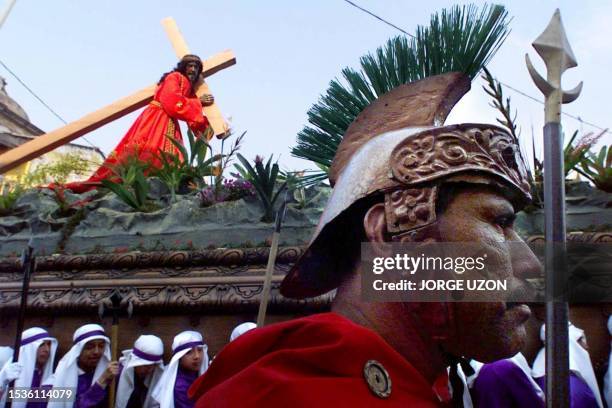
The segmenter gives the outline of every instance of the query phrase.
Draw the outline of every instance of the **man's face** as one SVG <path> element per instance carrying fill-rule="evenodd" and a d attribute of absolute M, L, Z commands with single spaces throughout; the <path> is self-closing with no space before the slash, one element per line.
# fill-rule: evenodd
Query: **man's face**
<path fill-rule="evenodd" d="M 509 201 L 500 194 L 484 187 L 476 187 L 464 190 L 452 199 L 447 208 L 438 218 L 439 231 L 442 242 L 478 242 L 489 255 L 487 267 L 490 278 L 523 279 L 537 276 L 542 266 L 531 250 L 522 241 L 514 230 L 513 223 L 515 216 L 513 207 Z M 503 301 L 498 302 L 476 303 L 461 302 L 448 304 L 452 317 L 450 335 L 444 346 L 445 350 L 453 355 L 469 357 L 485 362 L 509 357 L 516 353 L 523 347 L 526 336 L 525 323 L 530 315 L 529 307 L 523 304 L 507 304 Z M 512 246 L 506 246 L 507 242 L 512 242 Z"/>
<path fill-rule="evenodd" d="M 189 352 L 180 359 L 179 363 L 181 368 L 188 371 L 197 372 L 199 371 L 202 362 L 203 356 L 203 349 L 200 345 L 200 347 L 196 347 L 192 348 Z"/>
<path fill-rule="evenodd" d="M 143 365 L 134 367 L 134 372 L 137 377 L 141 379 L 145 379 L 148 376 L 153 372 L 155 368 L 155 364 L 149 364 L 147 365 Z"/>
<path fill-rule="evenodd" d="M 197 73 L 198 69 L 198 64 L 195 62 L 190 62 L 186 65 L 185 72 L 185 73 L 190 80 L 190 81 L 194 81 L 196 78 Z"/>
<path fill-rule="evenodd" d="M 96 367 L 102 356 L 104 352 L 106 341 L 99 339 L 89 341 L 85 344 L 79 356 L 78 363 L 79 367 L 85 371 L 93 371 Z"/>
<path fill-rule="evenodd" d="M 36 361 L 36 365 L 38 368 L 42 368 L 47 362 L 50 356 L 51 346 L 51 342 L 48 340 L 46 340 L 38 347 L 37 352 Z"/>

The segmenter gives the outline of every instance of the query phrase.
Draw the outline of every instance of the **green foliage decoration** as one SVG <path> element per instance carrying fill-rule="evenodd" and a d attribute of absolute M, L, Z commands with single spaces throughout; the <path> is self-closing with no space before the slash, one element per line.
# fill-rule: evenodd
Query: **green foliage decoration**
<path fill-rule="evenodd" d="M 254 166 L 250 164 L 248 160 L 238 153 L 237 156 L 242 166 L 235 165 L 239 172 L 244 172 L 245 178 L 252 183 L 264 208 L 264 214 L 261 219 L 262 222 L 274 222 L 274 212 L 275 204 L 280 196 L 287 188 L 287 181 L 283 182 L 278 186 L 279 176 L 280 171 L 277 163 L 272 164 L 272 157 L 271 155 L 264 166 L 262 157 L 257 156 L 255 160 Z"/>
<path fill-rule="evenodd" d="M 213 175 L 215 170 L 215 164 L 222 159 L 223 155 L 215 155 L 208 158 L 207 157 L 210 146 L 206 141 L 206 135 L 196 138 L 192 132 L 188 130 L 187 137 L 189 146 L 189 150 L 181 143 L 173 138 L 169 139 L 181 154 L 174 154 L 160 150 L 158 155 L 163 166 L 150 172 L 167 185 L 171 193 L 173 202 L 176 201 L 176 194 L 185 186 L 191 184 L 195 190 L 205 185 L 205 177 Z"/>
<path fill-rule="evenodd" d="M 95 163 L 85 158 L 79 153 L 61 153 L 56 155 L 52 162 L 40 164 L 32 171 L 27 174 L 23 181 L 23 185 L 31 187 L 45 185 L 52 182 L 58 184 L 65 184 L 71 176 L 85 176 L 90 172 L 93 164 L 98 165 L 101 163 Z"/>
<path fill-rule="evenodd" d="M 145 177 L 144 172 L 146 165 L 137 160 L 133 160 L 120 167 L 117 171 L 121 179 L 117 180 L 106 179 L 102 181 L 103 186 L 110 190 L 122 201 L 137 211 L 144 212 L 149 212 L 157 209 L 157 207 L 147 199 L 149 189 L 149 185 Z"/>
<path fill-rule="evenodd" d="M 0 216 L 4 216 L 8 215 L 12 213 L 15 207 L 17 201 L 23 194 L 26 190 L 20 185 L 14 185 L 12 186 L 7 184 L 2 187 L 2 191 L 0 195 Z"/>
<path fill-rule="evenodd" d="M 597 154 L 590 152 L 583 158 L 577 171 L 593 183 L 596 187 L 605 192 L 612 193 L 612 145 L 610 146 L 603 146 Z"/>
<path fill-rule="evenodd" d="M 344 134 L 357 115 L 378 97 L 403 84 L 410 83 L 431 76 L 455 71 L 461 72 L 473 79 L 492 57 L 508 35 L 508 13 L 502 5 L 484 6 L 480 11 L 473 5 L 451 7 L 433 15 L 428 27 L 419 26 L 414 37 L 409 39 L 403 36 L 390 39 L 385 46 L 360 58 L 361 68 L 357 70 L 347 67 L 342 70 L 342 80 L 336 79 L 331 81 L 328 89 L 308 111 L 308 124 L 298 133 L 296 146 L 292 150 L 293 156 L 314 162 L 321 169 L 318 173 L 319 180 L 324 179 Z"/>

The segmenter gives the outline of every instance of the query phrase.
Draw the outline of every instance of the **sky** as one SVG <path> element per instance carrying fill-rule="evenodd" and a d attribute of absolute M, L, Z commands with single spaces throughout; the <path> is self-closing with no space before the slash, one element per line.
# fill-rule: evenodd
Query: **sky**
<path fill-rule="evenodd" d="M 175 66 L 176 58 L 160 22 L 162 18 L 170 16 L 175 19 L 192 52 L 205 58 L 227 49 L 234 50 L 238 63 L 208 78 L 207 82 L 223 114 L 231 120 L 236 135 L 247 131 L 241 153 L 252 160 L 256 154 L 278 158 L 282 168 L 289 170 L 315 168 L 311 163 L 290 156 L 290 148 L 296 144 L 296 135 L 307 122 L 306 113 L 345 66 L 357 67 L 359 58 L 401 33 L 353 7 L 343 0 L 276 1 L 222 0 L 164 1 L 160 0 L 104 1 L 55 0 L 51 1 L 18 0 L 0 31 L 0 59 L 65 120 L 70 122 L 157 81 L 162 74 Z M 612 1 L 503 1 L 512 17 L 510 35 L 489 66 L 490 71 L 503 82 L 538 99 L 544 99 L 531 80 L 525 67 L 524 56 L 528 52 L 540 74 L 546 76 L 545 66 L 530 44 L 544 30 L 556 8 L 560 8 L 566 31 L 579 65 L 563 74 L 563 87 L 571 90 L 580 80 L 584 81 L 583 92 L 577 101 L 563 107 L 564 111 L 603 128 L 612 127 L 608 100 L 612 90 L 609 73 L 612 68 Z M 353 0 L 358 4 L 411 33 L 420 25 L 426 25 L 432 13 L 463 1 Z M 483 81 L 477 78 L 472 85 L 472 90 L 457 104 L 446 123 L 477 122 L 494 123 L 498 112 L 488 106 L 490 99 L 482 89 Z M 507 88 L 523 139 L 531 151 L 532 128 L 540 151 L 544 106 Z M 0 73 L 8 82 L 7 91 L 27 112 L 32 123 L 47 132 L 64 125 L 0 66 Z M 117 144 L 136 117 L 136 112 L 99 129 L 75 141 L 82 144 L 92 143 L 107 153 Z M 599 130 L 564 115 L 563 125 L 566 132 Z M 612 144 L 612 134 L 607 132 L 598 144 Z M 213 149 L 220 150 L 220 142 L 214 141 Z M 0 8 L 4 8 L 8 0 L 0 0 Z"/>

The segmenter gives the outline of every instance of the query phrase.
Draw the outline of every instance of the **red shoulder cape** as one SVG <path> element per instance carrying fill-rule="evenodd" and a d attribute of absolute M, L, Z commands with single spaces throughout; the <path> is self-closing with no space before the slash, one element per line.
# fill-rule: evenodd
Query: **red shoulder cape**
<path fill-rule="evenodd" d="M 325 313 L 272 325 L 249 331 L 221 350 L 206 373 L 195 381 L 189 391 L 190 398 L 197 401 L 196 407 L 324 407 L 433 407 L 444 406 L 428 382 L 400 355 L 377 334 L 334 313 Z M 380 398 L 371 391 L 364 376 L 364 366 L 368 360 L 375 360 L 385 368 L 391 380 L 391 392 L 388 398 Z"/>

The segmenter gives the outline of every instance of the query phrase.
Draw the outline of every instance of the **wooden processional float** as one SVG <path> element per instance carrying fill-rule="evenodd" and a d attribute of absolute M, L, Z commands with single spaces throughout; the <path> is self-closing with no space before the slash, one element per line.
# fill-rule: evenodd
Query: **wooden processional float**
<path fill-rule="evenodd" d="M 157 85 L 155 84 L 129 95 L 68 124 L 62 127 L 37 137 L 30 141 L 8 151 L 0 155 L 0 175 L 24 163 L 51 151 L 136 110 L 146 105 L 152 100 Z M 231 50 L 226 50 L 202 61 L 203 65 L 202 80 L 196 90 L 197 97 L 212 93 L 203 79 L 235 64 L 237 59 Z M 169 17 L 161 21 L 179 60 L 190 51 L 173 18 Z M 227 135 L 229 128 L 218 106 L 214 103 L 203 108 L 205 114 L 217 138 L 222 138 Z"/>

